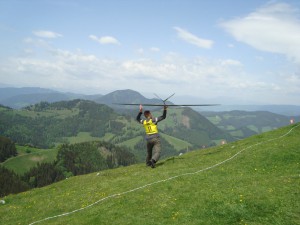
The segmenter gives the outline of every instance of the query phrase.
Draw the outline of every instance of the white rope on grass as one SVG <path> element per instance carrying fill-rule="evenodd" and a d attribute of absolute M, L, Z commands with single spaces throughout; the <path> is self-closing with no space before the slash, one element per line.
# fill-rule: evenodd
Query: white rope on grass
<path fill-rule="evenodd" d="M 231 160 L 244 151 L 255 146 L 256 146 L 269 142 L 282 138 L 288 135 L 294 129 L 300 126 L 300 123 L 292 128 L 286 133 L 284 135 L 261 142 L 256 143 L 241 150 L 232 156 L 226 159 L 225 160 L 211 166 L 194 172 L 185 173 L 170 177 L 169 178 L 150 183 L 127 191 L 107 196 L 107 197 L 100 199 L 97 201 L 91 204 L 81 208 L 72 211 L 57 215 L 45 218 L 41 220 L 36 221 L 29 224 L 30 225 L 36 224 L 44 221 L 52 219 L 69 215 L 83 210 L 91 207 L 101 202 L 114 197 L 123 195 L 140 190 L 152 185 L 164 182 L 184 176 L 192 175 L 206 171 L 219 166 Z"/>

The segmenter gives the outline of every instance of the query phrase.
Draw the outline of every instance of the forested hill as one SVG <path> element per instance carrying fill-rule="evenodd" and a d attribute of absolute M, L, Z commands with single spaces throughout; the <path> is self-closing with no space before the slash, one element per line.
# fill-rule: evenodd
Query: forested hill
<path fill-rule="evenodd" d="M 110 107 L 90 101 L 89 100 L 78 100 L 64 101 L 53 103 L 42 102 L 19 110 L 15 110 L 3 107 L 0 107 L 0 135 L 7 137 L 19 144 L 24 145 L 26 144 L 42 148 L 50 148 L 60 143 L 69 143 L 93 140 L 107 141 L 114 144 L 128 146 L 140 160 L 144 156 L 144 152 L 145 144 L 143 139 L 144 133 L 143 129 L 135 120 L 135 116 L 123 115 L 118 114 Z M 230 141 L 232 137 L 218 128 L 198 113 L 189 108 L 173 108 L 168 110 L 168 114 L 167 119 L 159 124 L 159 128 L 161 132 L 165 156 L 173 155 L 179 152 L 198 148 L 198 147 L 215 145 L 224 139 Z M 158 112 L 153 111 L 153 116 L 160 116 L 162 113 L 161 108 Z"/>
<path fill-rule="evenodd" d="M 39 147 L 46 148 L 52 147 L 56 143 L 61 143 L 65 142 L 63 138 L 66 137 L 76 136 L 80 132 L 90 132 L 92 136 L 99 137 L 103 136 L 107 130 L 107 125 L 109 120 L 117 117 L 117 116 L 112 109 L 104 105 L 100 105 L 90 101 L 76 100 L 52 103 L 42 102 L 32 106 L 27 107 L 21 110 L 14 110 L 5 108 L 1 108 L 0 113 L 0 121 L 1 123 L 0 134 L 9 138 L 21 145 L 27 144 Z"/>
<path fill-rule="evenodd" d="M 5 180 L 5 186 L 1 186 L 3 195 L 34 187 L 40 187 L 55 182 L 71 175 L 78 175 L 109 168 L 114 168 L 121 165 L 123 166 L 144 161 L 146 145 L 144 138 L 144 128 L 136 120 L 136 112 L 134 116 L 120 115 L 106 105 L 98 104 L 93 101 L 77 99 L 52 103 L 43 102 L 18 110 L 0 106 L 0 136 L 3 144 L 8 143 L 7 138 L 11 139 L 13 143 L 17 143 L 18 149 L 22 146 L 26 148 L 21 156 L 15 157 L 16 151 L 9 152 L 0 150 L 3 154 L 3 162 L 0 169 L 2 174 L 7 174 L 1 179 Z M 215 145 L 225 139 L 229 142 L 232 138 L 214 125 L 204 117 L 190 108 L 172 108 L 168 109 L 167 118 L 158 124 L 161 136 L 162 148 L 161 159 L 176 155 L 180 153 Z M 20 177 L 11 172 L 7 171 L 8 168 L 22 172 Z M 158 111 L 151 111 L 154 116 L 162 115 L 162 108 Z M 27 149 L 32 147 L 36 147 L 41 149 L 32 148 L 33 154 Z M 54 159 L 53 152 L 58 153 Z M 35 166 L 28 169 L 28 165 Z M 19 185 L 13 185 L 16 181 Z M 18 187 L 12 190 L 12 186 Z"/>
<path fill-rule="evenodd" d="M 202 116 L 203 115 L 219 128 L 228 132 L 233 136 L 239 139 L 241 139 L 257 134 L 269 131 L 290 124 L 291 120 L 295 123 L 300 121 L 300 116 L 286 116 L 273 113 L 265 111 L 255 111 L 257 112 L 235 110 L 228 112 L 201 112 Z"/>

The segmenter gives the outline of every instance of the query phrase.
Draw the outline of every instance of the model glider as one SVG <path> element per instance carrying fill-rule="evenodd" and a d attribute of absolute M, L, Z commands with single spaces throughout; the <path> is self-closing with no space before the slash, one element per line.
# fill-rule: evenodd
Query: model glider
<path fill-rule="evenodd" d="M 114 103 L 112 104 L 121 105 L 133 106 L 135 105 L 152 106 L 169 106 L 167 107 L 174 106 L 172 107 L 177 106 L 184 106 L 182 107 L 187 106 L 216 106 L 220 104 L 167 104 L 166 101 L 170 99 L 175 93 L 173 93 L 173 94 L 169 96 L 169 97 L 164 100 L 159 97 L 158 95 L 154 94 L 155 96 L 163 102 L 163 104 L 150 104 L 144 103 L 146 104 L 140 103 Z"/>

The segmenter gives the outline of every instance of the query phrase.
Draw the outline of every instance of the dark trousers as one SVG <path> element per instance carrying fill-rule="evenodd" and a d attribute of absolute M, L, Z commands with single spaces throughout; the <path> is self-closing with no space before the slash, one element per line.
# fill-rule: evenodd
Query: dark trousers
<path fill-rule="evenodd" d="M 147 141 L 147 153 L 146 162 L 148 162 L 152 159 L 154 159 L 156 163 L 158 161 L 160 157 L 161 147 L 160 137 L 155 137 L 148 140 Z"/>

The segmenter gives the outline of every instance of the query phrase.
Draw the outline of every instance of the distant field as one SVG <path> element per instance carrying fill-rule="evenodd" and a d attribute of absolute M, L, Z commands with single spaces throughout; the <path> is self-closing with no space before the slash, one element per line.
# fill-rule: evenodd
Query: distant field
<path fill-rule="evenodd" d="M 284 116 L 268 112 L 259 112 L 261 111 L 256 112 L 238 111 L 232 111 L 230 112 L 224 112 L 220 113 L 216 112 L 209 112 L 203 113 L 206 118 L 215 125 L 219 128 L 230 133 L 233 137 L 238 138 L 243 138 L 248 137 L 252 135 L 270 131 L 276 128 L 288 125 L 288 118 Z"/>
<path fill-rule="evenodd" d="M 105 133 L 104 137 L 101 137 L 100 140 L 103 141 L 109 141 L 116 136 L 114 135 L 116 134 L 110 133 Z"/>
<path fill-rule="evenodd" d="M 53 110 L 49 110 L 41 112 L 36 112 L 36 111 L 21 109 L 23 110 L 19 110 L 15 112 L 18 114 L 24 116 L 33 118 L 37 117 L 41 115 L 47 117 L 51 116 L 54 117 L 61 119 L 65 119 L 65 118 L 73 116 L 78 114 L 79 112 L 79 110 L 78 109 L 74 109 L 70 110 L 69 109 Z"/>
<path fill-rule="evenodd" d="M 98 137 L 92 137 L 89 132 L 79 132 L 77 136 L 69 137 L 66 138 L 70 144 L 80 143 L 82 142 L 95 141 L 99 141 L 102 139 Z"/>
<path fill-rule="evenodd" d="M 57 149 L 39 149 L 31 148 L 27 147 L 17 146 L 17 149 L 19 153 L 20 154 L 16 157 L 11 158 L 4 162 L 3 165 L 7 168 L 12 170 L 18 174 L 22 174 L 26 172 L 31 168 L 35 166 L 38 163 L 47 162 L 51 162 L 55 160 L 57 155 Z M 30 150 L 30 153 L 26 153 L 26 151 L 29 152 Z"/>
<path fill-rule="evenodd" d="M 120 143 L 117 145 L 120 145 L 125 146 L 129 148 L 133 148 L 135 144 L 136 145 L 139 141 L 141 141 L 143 137 L 142 136 L 138 136 L 136 137 L 131 139 Z"/>
<path fill-rule="evenodd" d="M 163 133 L 161 133 L 161 136 L 167 140 L 175 149 L 175 150 L 179 151 L 185 149 L 187 149 L 192 146 L 191 144 L 187 142 L 174 137 L 168 135 Z"/>
<path fill-rule="evenodd" d="M 249 125 L 246 127 L 253 131 L 257 133 L 259 133 L 260 132 L 258 128 L 256 126 L 252 125 Z M 267 130 L 266 129 L 266 131 L 267 131 Z"/>
<path fill-rule="evenodd" d="M 237 131 L 233 131 L 229 133 L 234 137 L 244 138 L 243 137 L 244 135 L 242 131 L 240 130 L 235 130 Z"/>

